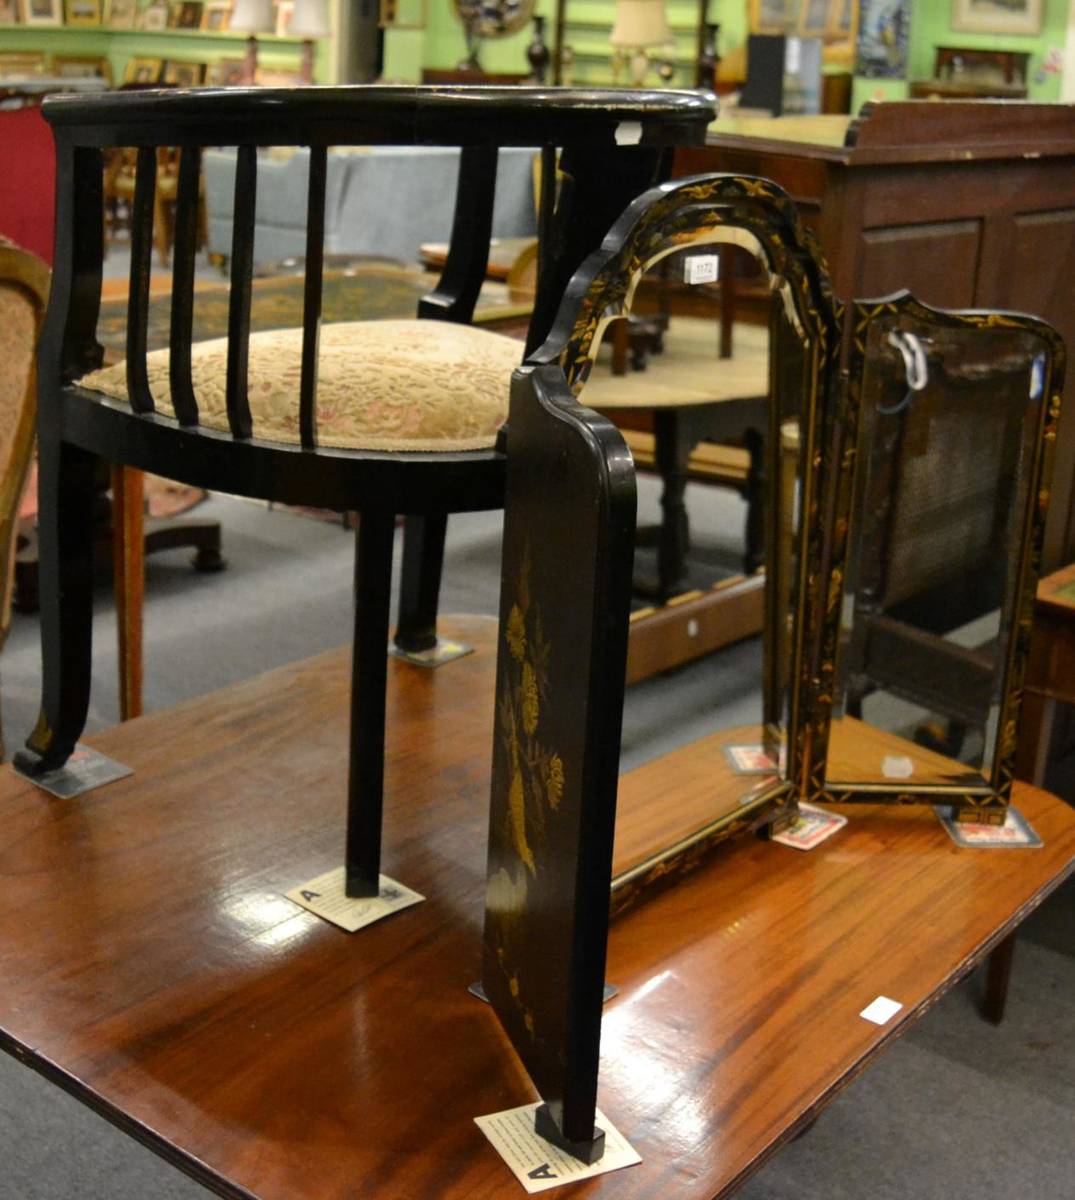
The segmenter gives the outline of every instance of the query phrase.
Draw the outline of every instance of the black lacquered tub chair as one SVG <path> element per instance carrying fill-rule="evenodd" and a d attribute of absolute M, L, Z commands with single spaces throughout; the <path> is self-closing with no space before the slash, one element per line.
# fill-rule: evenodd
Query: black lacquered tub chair
<path fill-rule="evenodd" d="M 378 886 L 384 755 L 384 699 L 394 525 L 399 514 L 416 521 L 419 553 L 407 552 L 398 640 L 415 650 L 435 639 L 436 595 L 446 514 L 501 506 L 505 463 L 498 436 L 506 414 L 509 376 L 524 354 L 520 342 L 469 325 L 488 256 L 498 146 L 538 146 L 549 163 L 560 149 L 561 189 L 552 208 L 553 170 L 547 169 L 539 281 L 527 346 L 543 342 L 570 276 L 629 201 L 662 175 L 671 146 L 701 142 L 714 108 L 705 94 L 409 86 L 149 92 L 49 99 L 43 108 L 55 132 L 58 159 L 56 271 L 40 357 L 41 554 L 44 685 L 40 719 L 17 762 L 30 775 L 65 762 L 86 720 L 90 683 L 92 472 L 96 455 L 206 488 L 288 503 L 358 511 L 347 865 L 348 894 L 375 895 Z M 416 320 L 320 325 L 327 150 L 331 145 L 460 145 L 461 165 L 451 249 L 440 284 L 420 305 Z M 304 315 L 301 329 L 250 333 L 251 285 L 259 152 L 261 146 L 309 146 L 309 181 Z M 201 150 L 211 145 L 237 150 L 228 337 L 191 345 Z M 102 287 L 102 154 L 111 147 L 137 148 L 137 178 L 133 206 L 126 363 L 103 370 L 95 330 Z M 168 349 L 146 352 L 156 150 L 162 146 L 180 147 Z"/>

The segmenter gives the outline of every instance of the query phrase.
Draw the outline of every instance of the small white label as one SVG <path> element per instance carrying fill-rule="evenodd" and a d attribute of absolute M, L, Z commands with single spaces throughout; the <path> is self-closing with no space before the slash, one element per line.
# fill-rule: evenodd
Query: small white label
<path fill-rule="evenodd" d="M 785 71 L 789 74 L 797 74 L 802 69 L 802 44 L 800 39 L 796 37 L 790 37 L 786 39 L 785 50 Z"/>
<path fill-rule="evenodd" d="M 686 259 L 684 263 L 684 282 L 691 285 L 714 282 L 718 279 L 719 271 L 719 257 L 715 255 L 694 255 Z"/>
<path fill-rule="evenodd" d="M 911 778 L 914 773 L 914 764 L 910 757 L 903 755 L 890 755 L 883 758 L 881 766 L 882 775 L 886 778 L 899 779 Z"/>
<path fill-rule="evenodd" d="M 596 1124 L 606 1134 L 603 1158 L 591 1165 L 586 1165 L 542 1138 L 534 1129 L 534 1115 L 540 1103 L 535 1103 L 474 1119 L 476 1123 L 530 1195 L 567 1183 L 575 1182 L 639 1163 L 643 1160 L 600 1111 L 596 1111 Z"/>
<path fill-rule="evenodd" d="M 355 932 L 402 909 L 424 900 L 423 896 L 382 874 L 379 878 L 380 890 L 377 897 L 354 899 L 345 895 L 345 869 L 340 867 L 285 893 L 287 898 L 309 911 L 349 932 Z"/>
<path fill-rule="evenodd" d="M 879 1026 L 884 1026 L 897 1013 L 903 1008 L 903 1004 L 883 996 L 879 996 L 859 1014 L 863 1018 Z"/>
<path fill-rule="evenodd" d="M 642 123 L 634 121 L 620 122 L 615 131 L 615 141 L 619 146 L 640 144 L 642 136 Z"/>
<path fill-rule="evenodd" d="M 700 629 L 698 621 L 694 618 L 688 619 L 686 628 L 688 637 L 693 639 L 699 635 Z"/>

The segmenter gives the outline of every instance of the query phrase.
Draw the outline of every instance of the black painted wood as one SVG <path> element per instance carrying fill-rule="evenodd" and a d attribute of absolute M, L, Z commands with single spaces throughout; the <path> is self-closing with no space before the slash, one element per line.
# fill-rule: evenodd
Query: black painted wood
<path fill-rule="evenodd" d="M 197 147 L 188 147 L 181 152 L 177 185 L 169 357 L 170 391 L 174 410 L 180 425 L 196 425 L 199 418 L 197 401 L 193 389 L 191 355 L 194 286 L 200 195 L 201 167 L 201 150 Z"/>
<path fill-rule="evenodd" d="M 485 276 L 489 254 L 495 193 L 498 152 L 495 146 L 466 146 L 461 151 L 453 225 L 448 255 L 441 278 L 435 290 L 419 302 L 418 312 L 419 317 L 470 323 Z"/>
<path fill-rule="evenodd" d="M 408 517 L 405 526 L 401 571 L 398 619 L 393 641 L 398 648 L 410 653 L 418 653 L 432 649 L 437 643 L 437 612 L 447 527 L 447 515 L 442 512 L 423 516 Z"/>
<path fill-rule="evenodd" d="M 306 449 L 313 449 L 317 440 L 316 413 L 319 338 L 321 320 L 327 155 L 325 147 L 311 147 L 309 154 L 309 167 L 304 295 L 303 333 L 299 411 L 300 444 Z"/>
<path fill-rule="evenodd" d="M 156 184 L 157 155 L 153 148 L 143 147 L 138 151 L 134 195 L 130 213 L 131 247 L 126 358 L 126 379 L 128 395 L 132 409 L 138 413 L 151 413 L 155 407 L 149 388 L 146 361 L 146 348 L 153 234 L 154 195 Z"/>
<path fill-rule="evenodd" d="M 338 145 L 355 144 L 531 146 L 562 145 L 567 141 L 609 148 L 636 140 L 645 147 L 702 144 L 706 127 L 715 117 L 715 97 L 694 91 L 631 89 L 570 89 L 517 86 L 468 87 L 392 85 L 295 88 L 225 88 L 49 96 L 42 109 L 53 126 L 67 128 L 85 145 Z"/>
<path fill-rule="evenodd" d="M 357 537 L 354 592 L 355 604 L 351 697 L 350 758 L 346 852 L 346 894 L 352 897 L 369 897 L 378 895 L 383 801 L 385 702 L 388 630 L 395 515 L 391 510 L 370 508 L 361 513 Z"/>
<path fill-rule="evenodd" d="M 557 366 L 517 373 L 512 386 L 498 656 L 483 985 L 549 1112 L 540 1133 L 558 1132 L 566 1149 L 582 1158 L 597 1137 L 594 1121 L 627 640 L 635 510 L 635 483 L 631 456 L 618 431 L 605 418 L 577 404 Z"/>
<path fill-rule="evenodd" d="M 257 163 L 255 146 L 246 144 L 238 147 L 234 190 L 233 229 L 229 305 L 226 403 L 229 425 L 233 436 L 238 439 L 248 439 L 252 433 L 252 422 L 247 391 L 250 325 L 251 294 L 256 206 Z"/>

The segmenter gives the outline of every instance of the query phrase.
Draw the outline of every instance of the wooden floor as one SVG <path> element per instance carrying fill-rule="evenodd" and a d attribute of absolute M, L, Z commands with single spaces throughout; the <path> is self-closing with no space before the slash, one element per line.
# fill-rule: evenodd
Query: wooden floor
<path fill-rule="evenodd" d="M 348 675 L 346 654 L 333 652 L 94 736 L 91 742 L 134 767 L 135 775 L 73 802 L 54 801 L 3 768 L 0 777 L 0 1044 L 222 1195 L 270 1200 L 516 1198 L 523 1193 L 471 1120 L 534 1098 L 492 1012 L 466 992 L 479 970 L 493 662 L 493 621 L 467 617 L 448 628 L 478 645 L 476 653 L 431 673 L 391 660 L 386 871 L 429 899 L 357 935 L 347 935 L 288 903 L 282 892 L 338 864 L 342 847 Z M 747 838 L 718 850 L 699 872 L 646 900 L 613 924 L 607 976 L 621 989 L 605 1010 L 600 1105 L 645 1159 L 642 1164 L 572 1188 L 576 1195 L 660 1199 L 726 1196 L 1049 892 L 1075 862 L 1075 812 L 1041 792 L 1021 786 L 1016 800 L 1046 841 L 1043 850 L 990 852 L 957 849 L 928 809 L 851 809 L 848 827 L 811 854 Z M 705 756 L 696 758 L 693 775 L 653 763 L 625 777 L 622 806 L 676 809 L 681 791 L 704 782 Z M 904 1003 L 900 1016 L 881 1029 L 857 1014 L 879 994 Z"/>

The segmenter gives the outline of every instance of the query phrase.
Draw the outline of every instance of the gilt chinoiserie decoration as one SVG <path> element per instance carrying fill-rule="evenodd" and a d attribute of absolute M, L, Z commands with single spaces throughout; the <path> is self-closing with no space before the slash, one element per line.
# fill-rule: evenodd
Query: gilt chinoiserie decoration
<path fill-rule="evenodd" d="M 1051 327 L 1030 317 L 998 312 L 944 312 L 927 307 L 906 294 L 851 306 L 849 364 L 843 401 L 835 411 L 831 473 L 835 521 L 829 535 L 827 595 L 817 663 L 816 702 L 808 730 L 806 794 L 809 799 L 948 803 L 976 821 L 1002 822 L 1011 789 L 1018 715 L 1040 559 L 1064 368 L 1063 342 Z"/>

